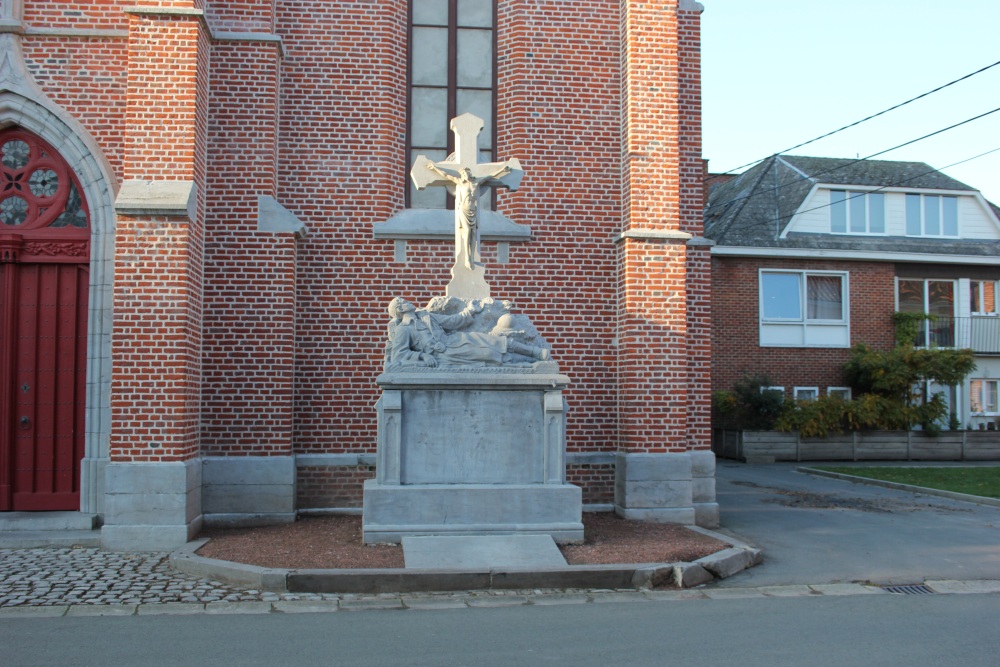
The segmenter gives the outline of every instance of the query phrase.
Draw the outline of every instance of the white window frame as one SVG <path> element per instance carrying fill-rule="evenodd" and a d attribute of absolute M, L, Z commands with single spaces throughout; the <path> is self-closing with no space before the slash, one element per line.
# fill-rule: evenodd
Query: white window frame
<path fill-rule="evenodd" d="M 836 235 L 859 236 L 886 236 L 888 223 L 886 219 L 886 213 L 885 194 L 881 192 L 871 192 L 836 188 L 830 190 L 830 233 Z M 837 231 L 833 230 L 833 216 L 836 204 L 834 197 L 835 192 L 844 192 L 845 222 L 845 231 Z M 882 220 L 883 232 L 871 232 L 871 208 L 873 200 L 869 195 L 877 195 L 882 203 Z M 852 210 L 851 201 L 857 198 L 862 198 L 864 209 L 864 231 L 852 231 Z"/>
<path fill-rule="evenodd" d="M 793 389 L 794 400 L 799 401 L 813 401 L 819 398 L 819 390 L 818 386 L 795 386 Z M 812 397 L 800 397 L 800 392 L 812 392 Z"/>
<path fill-rule="evenodd" d="M 945 238 L 950 239 L 961 238 L 962 233 L 961 216 L 959 211 L 961 200 L 959 196 L 934 193 L 929 194 L 909 192 L 904 194 L 904 232 L 907 237 L 916 238 Z M 939 224 L 941 233 L 931 234 L 927 232 L 927 197 L 936 197 L 938 201 Z M 920 234 L 911 234 L 909 228 L 909 196 L 920 196 Z M 956 231 L 954 235 L 944 233 L 944 199 L 955 199 L 956 217 Z"/>
<path fill-rule="evenodd" d="M 843 348 L 850 347 L 850 290 L 849 271 L 772 269 L 763 267 L 758 270 L 758 306 L 759 342 L 761 347 L 798 347 Z M 799 318 L 765 318 L 765 296 L 764 281 L 767 274 L 786 274 L 799 276 Z M 835 277 L 841 280 L 841 318 L 837 319 L 808 318 L 808 279 L 813 276 L 818 277 Z M 781 331 L 795 336 L 795 343 L 781 340 Z M 831 332 L 836 339 L 835 341 L 828 339 Z"/>
<path fill-rule="evenodd" d="M 852 400 L 852 390 L 850 387 L 838 386 L 831 386 L 826 388 L 826 392 L 828 397 L 832 397 L 836 394 L 843 394 L 845 395 L 840 397 L 846 400 Z"/>
<path fill-rule="evenodd" d="M 974 402 L 978 402 L 981 407 L 986 407 L 986 387 L 987 383 L 992 383 L 997 385 L 998 394 L 1000 391 L 1000 379 L 992 378 L 970 378 L 969 386 L 970 390 L 969 396 L 970 400 L 970 411 Z M 995 416 L 1000 415 L 1000 400 L 998 400 L 998 405 L 994 406 L 994 410 L 984 410 L 980 412 L 972 411 L 971 414 L 977 416 Z M 978 401 L 974 401 L 973 396 L 973 383 L 979 382 L 980 385 Z"/>
<path fill-rule="evenodd" d="M 1000 314 L 1000 281 L 990 280 L 980 280 L 972 279 L 969 286 L 970 292 L 970 314 L 974 316 L 985 317 L 992 317 Z M 993 311 L 983 310 L 986 305 L 986 298 L 983 286 L 991 282 L 994 286 Z M 973 285 L 979 285 L 977 304 L 971 304 L 971 296 L 973 293 Z"/>

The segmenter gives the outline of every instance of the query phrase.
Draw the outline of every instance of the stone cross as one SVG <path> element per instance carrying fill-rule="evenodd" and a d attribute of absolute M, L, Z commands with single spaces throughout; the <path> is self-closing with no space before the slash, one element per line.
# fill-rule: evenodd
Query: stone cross
<path fill-rule="evenodd" d="M 452 269 L 452 280 L 446 291 L 446 295 L 469 299 L 489 298 L 489 287 L 485 280 L 485 272 L 479 252 L 480 221 L 479 200 L 484 188 L 503 186 L 516 191 L 524 173 L 515 157 L 504 162 L 478 163 L 478 138 L 484 126 L 483 120 L 469 113 L 465 113 L 451 120 L 450 127 L 455 136 L 455 152 L 444 161 L 433 162 L 422 155 L 418 155 L 411 170 L 411 177 L 418 190 L 434 186 L 444 186 L 455 198 L 455 263 Z"/>

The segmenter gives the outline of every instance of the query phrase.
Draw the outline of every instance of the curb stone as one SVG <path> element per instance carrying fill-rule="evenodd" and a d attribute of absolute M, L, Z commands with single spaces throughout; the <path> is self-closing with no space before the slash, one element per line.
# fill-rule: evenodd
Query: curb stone
<path fill-rule="evenodd" d="M 940 497 L 957 501 L 996 507 L 1000 507 L 1000 499 L 973 495 L 888 481 L 836 472 L 822 470 L 810 467 L 800 467 L 796 470 L 807 474 L 891 489 Z"/>
<path fill-rule="evenodd" d="M 193 540 L 170 554 L 168 563 L 178 572 L 202 578 L 274 593 L 301 592 L 382 593 L 391 591 L 403 593 L 470 590 L 601 588 L 643 590 L 665 585 L 690 588 L 728 577 L 762 562 L 761 551 L 733 537 L 695 526 L 687 528 L 733 546 L 693 562 L 609 565 L 572 565 L 540 571 L 517 570 L 463 571 L 424 570 L 398 568 L 353 570 L 349 569 L 320 569 L 308 570 L 267 568 L 198 556 L 196 552 L 207 543 L 207 539 Z"/>
<path fill-rule="evenodd" d="M 929 580 L 924 583 L 931 589 L 939 593 L 952 594 L 993 594 L 1000 593 L 1000 581 L 986 580 L 956 581 L 952 580 Z"/>

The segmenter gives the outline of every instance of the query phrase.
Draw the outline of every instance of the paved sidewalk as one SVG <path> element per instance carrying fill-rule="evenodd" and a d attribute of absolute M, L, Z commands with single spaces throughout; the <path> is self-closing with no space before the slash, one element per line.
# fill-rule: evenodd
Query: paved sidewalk
<path fill-rule="evenodd" d="M 34 549 L 0 549 L 0 609 L 20 605 L 78 605 L 135 604 L 171 602 L 207 603 L 218 601 L 253 601 L 278 600 L 277 595 L 227 586 L 219 582 L 199 579 L 178 573 L 168 564 L 169 553 L 126 553 L 108 552 L 93 548 L 38 548 Z"/>
<path fill-rule="evenodd" d="M 29 616 L 142 615 L 224 613 L 229 614 L 298 613 L 385 609 L 443 609 L 517 606 L 681 601 L 744 598 L 793 597 L 893 594 L 880 587 L 854 583 L 727 588 L 710 587 L 682 590 L 537 589 L 365 595 L 298 593 L 275 593 L 241 588 L 177 573 L 170 568 L 167 553 L 126 554 L 106 552 L 91 548 L 67 549 L 0 549 L 0 618 Z M 955 594 L 1000 594 L 1000 581 L 928 581 L 926 593 Z"/>

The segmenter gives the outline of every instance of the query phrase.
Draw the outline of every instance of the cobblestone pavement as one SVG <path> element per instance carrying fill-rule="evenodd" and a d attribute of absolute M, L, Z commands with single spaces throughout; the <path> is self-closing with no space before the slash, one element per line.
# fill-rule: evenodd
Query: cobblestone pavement
<path fill-rule="evenodd" d="M 169 553 L 119 553 L 102 551 L 95 548 L 48 548 L 44 549 L 0 549 L 0 608 L 22 605 L 139 604 L 154 602 L 192 602 L 277 600 L 279 595 L 239 589 L 214 581 L 202 580 L 175 572 L 168 563 Z"/>
<path fill-rule="evenodd" d="M 169 553 L 114 553 L 92 548 L 48 548 L 44 549 L 0 549 L 0 616 L 144 615 L 184 613 L 226 613 L 319 612 L 376 609 L 430 609 L 622 602 L 767 597 L 891 594 L 878 587 L 850 583 L 814 585 L 773 586 L 761 588 L 709 588 L 663 591 L 609 590 L 551 590 L 547 589 L 363 595 L 339 594 L 278 593 L 244 589 L 175 572 L 168 563 Z M 935 593 L 1000 593 L 1000 581 L 966 582 L 926 582 Z"/>

